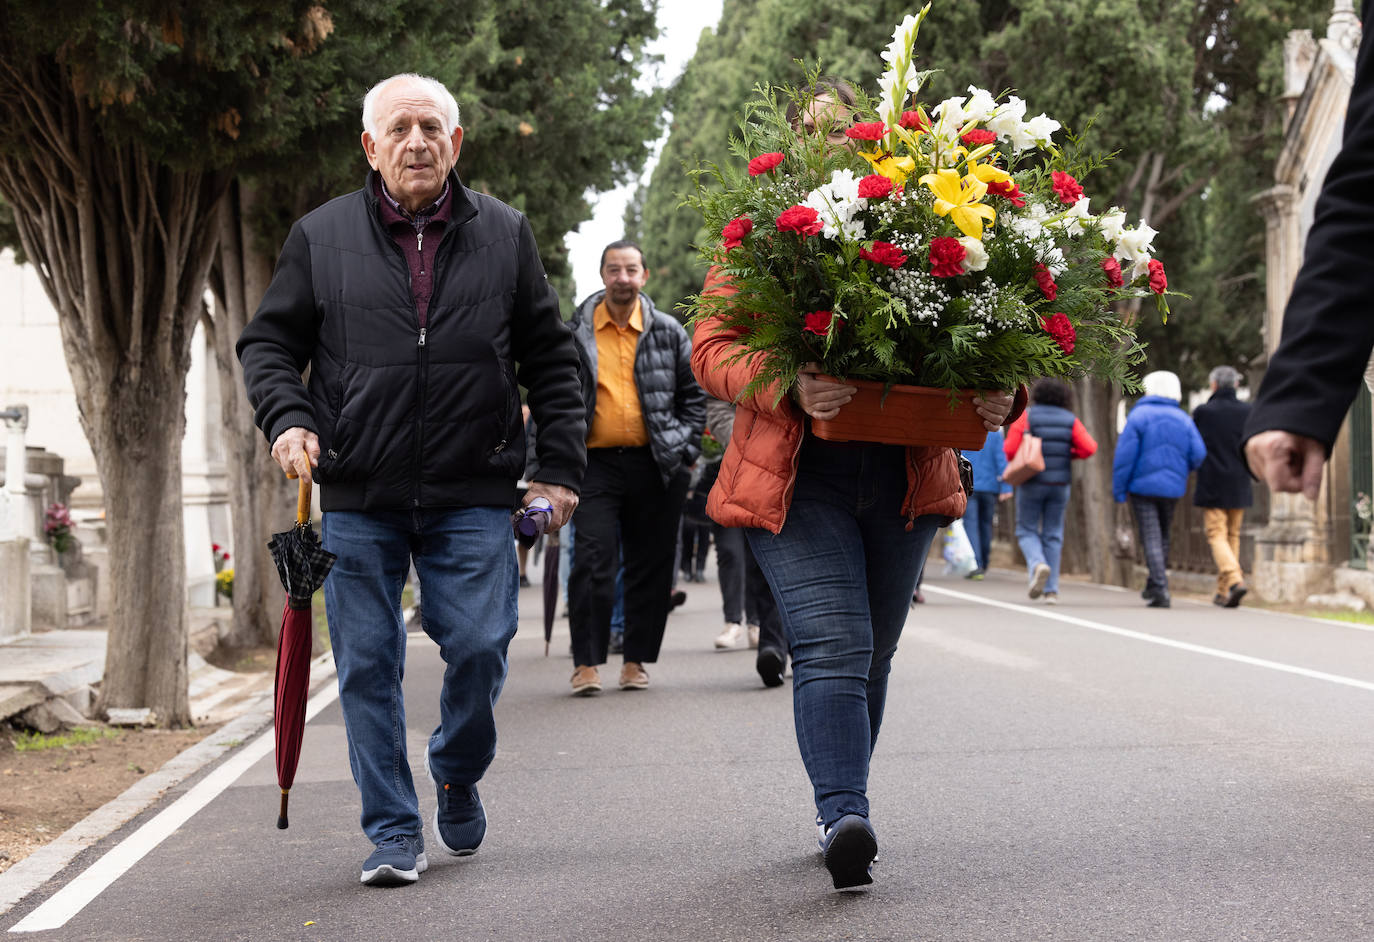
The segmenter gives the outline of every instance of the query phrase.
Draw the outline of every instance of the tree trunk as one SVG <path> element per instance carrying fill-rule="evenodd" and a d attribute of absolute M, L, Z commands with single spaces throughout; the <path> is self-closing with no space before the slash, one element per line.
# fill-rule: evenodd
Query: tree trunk
<path fill-rule="evenodd" d="M 1112 493 L 1112 461 L 1117 439 L 1117 411 L 1120 395 L 1116 388 L 1091 378 L 1077 382 L 1079 416 L 1098 443 L 1098 450 L 1094 457 L 1083 462 L 1075 484 L 1074 515 L 1081 534 L 1079 540 L 1085 554 L 1085 569 L 1091 572 L 1094 582 L 1129 586 L 1132 568 L 1130 560 L 1124 560 L 1114 554 L 1114 540 L 1117 512 Z"/>
<path fill-rule="evenodd" d="M 0 152 L 0 195 L 12 206 L 21 242 L 58 314 L 64 351 L 82 423 L 104 486 L 111 557 L 112 611 L 109 617 L 106 670 L 97 707 L 150 707 L 166 725 L 188 724 L 186 578 L 182 511 L 180 451 L 184 429 L 185 378 L 190 365 L 190 345 L 217 236 L 213 220 L 231 171 L 185 171 L 159 164 L 136 144 L 105 137 L 87 98 L 73 90 L 69 72 L 50 58 L 40 58 L 25 68 L 0 71 L 0 115 L 7 116 L 11 146 Z"/>
<path fill-rule="evenodd" d="M 272 261 L 256 249 L 247 223 L 255 193 L 241 182 L 234 184 L 221 204 L 219 216 L 219 247 L 210 281 L 216 299 L 215 312 L 206 320 L 220 382 L 235 561 L 232 626 L 223 641 L 231 646 L 240 647 L 272 643 L 280 626 L 283 590 L 266 545 L 273 531 L 286 529 L 294 519 L 295 490 L 285 478 L 256 426 L 246 395 L 241 368 L 233 347 L 264 294 L 272 272 Z"/>
<path fill-rule="evenodd" d="M 188 642 L 181 480 L 181 444 L 185 426 L 184 370 L 147 371 L 135 388 L 114 388 L 95 411 L 99 417 L 91 426 L 94 451 L 99 461 L 109 535 L 112 614 L 99 708 L 152 706 L 160 722 L 178 726 L 190 723 L 187 662 Z"/>

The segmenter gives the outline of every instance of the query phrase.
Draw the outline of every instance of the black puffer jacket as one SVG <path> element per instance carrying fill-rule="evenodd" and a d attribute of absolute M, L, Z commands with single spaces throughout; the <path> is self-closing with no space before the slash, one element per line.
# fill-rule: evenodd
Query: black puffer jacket
<path fill-rule="evenodd" d="M 639 294 L 644 327 L 635 350 L 634 376 L 652 453 L 666 485 L 676 472 L 691 465 L 700 453 L 700 443 L 705 421 L 705 395 L 691 369 L 691 341 L 682 325 L 669 315 L 657 310 L 648 295 Z M 583 361 L 582 383 L 586 426 L 590 428 L 596 405 L 597 351 L 593 313 L 606 292 L 600 291 L 587 298 L 579 307 L 571 322 Z"/>
<path fill-rule="evenodd" d="M 449 176 L 454 206 L 434 260 L 435 283 L 424 330 L 420 328 L 405 258 L 380 221 L 372 173 L 361 190 L 336 199 L 303 217 L 291 229 L 264 300 L 237 345 L 257 423 L 271 443 L 287 428 L 302 426 L 320 436 L 321 454 L 318 472 L 324 510 L 380 510 L 512 504 L 526 456 L 518 383 L 527 387 L 530 410 L 539 423 L 539 481 L 579 489 L 585 466 L 585 415 L 579 381 L 577 348 L 543 270 L 528 222 L 520 213 L 497 200 L 466 189 L 454 173 Z M 307 365 L 311 367 L 308 391 L 300 378 Z"/>

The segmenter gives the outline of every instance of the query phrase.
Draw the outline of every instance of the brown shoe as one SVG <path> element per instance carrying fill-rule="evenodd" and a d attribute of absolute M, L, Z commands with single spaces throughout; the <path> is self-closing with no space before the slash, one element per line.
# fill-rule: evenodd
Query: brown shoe
<path fill-rule="evenodd" d="M 580 696 L 590 696 L 599 693 L 602 689 L 598 669 L 593 666 L 577 666 L 571 678 L 572 694 Z"/>
<path fill-rule="evenodd" d="M 622 690 L 644 690 L 649 686 L 649 676 L 640 663 L 627 661 L 622 668 L 619 679 L 619 685 Z"/>

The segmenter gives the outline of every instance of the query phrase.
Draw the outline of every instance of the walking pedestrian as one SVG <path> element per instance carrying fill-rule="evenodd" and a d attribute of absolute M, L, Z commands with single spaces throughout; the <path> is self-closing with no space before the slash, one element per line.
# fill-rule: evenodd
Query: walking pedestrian
<path fill-rule="evenodd" d="M 1281 340 L 1270 361 L 1244 430 L 1244 450 L 1250 469 L 1274 491 L 1303 493 L 1313 501 L 1318 497 L 1324 465 L 1370 361 L 1374 335 L 1374 267 L 1369 264 L 1370 246 L 1374 244 L 1374 39 L 1369 24 L 1374 21 L 1374 0 L 1363 0 L 1364 31 L 1357 57 L 1340 152 L 1331 163 L 1316 203 L 1302 266 L 1296 277 L 1284 315 Z"/>
<path fill-rule="evenodd" d="M 1213 600 L 1219 607 L 1236 608 L 1248 590 L 1239 561 L 1239 536 L 1245 511 L 1252 503 L 1251 480 L 1240 448 L 1245 423 L 1251 406 L 1237 398 L 1236 387 L 1241 375 L 1231 366 L 1219 366 L 1210 371 L 1209 383 L 1212 394 L 1209 401 L 1194 409 L 1193 418 L 1206 450 L 1206 457 L 1198 468 L 1193 501 L 1195 506 L 1203 508 L 1204 528 L 1218 573 L 1217 590 Z"/>
<path fill-rule="evenodd" d="M 1207 452 L 1196 425 L 1180 406 L 1181 385 L 1176 373 L 1156 370 L 1141 379 L 1145 395 L 1136 403 L 1117 442 L 1113 465 L 1113 495 L 1117 504 L 1129 500 L 1149 573 L 1142 595 L 1150 607 L 1171 607 L 1167 573 L 1171 522 L 1177 499 L 1185 493 L 1189 474 L 1200 466 Z"/>
<path fill-rule="evenodd" d="M 1014 489 L 1001 478 L 1008 461 L 1003 448 L 1005 439 L 1001 429 L 989 432 L 983 447 L 977 450 L 963 450 L 963 456 L 971 462 L 973 470 L 973 488 L 963 520 L 965 530 L 973 547 L 977 564 L 976 569 L 968 575 L 970 579 L 981 580 L 988 567 L 995 513 L 998 503 L 1012 498 Z"/>
<path fill-rule="evenodd" d="M 689 582 L 705 583 L 705 566 L 711 544 L 711 534 L 710 521 L 705 512 L 706 498 L 718 472 L 719 464 L 718 459 L 707 460 L 704 456 L 696 462 L 691 472 L 682 521 L 682 543 L 680 564 L 682 576 Z"/>
<path fill-rule="evenodd" d="M 787 662 L 787 645 L 773 593 L 741 528 L 723 525 L 713 520 L 713 534 L 716 539 L 718 570 L 725 620 L 724 630 L 713 640 L 716 650 L 731 650 L 747 639 L 748 647 L 757 650 L 755 669 L 766 687 L 777 687 L 783 685 Z M 709 396 L 706 408 L 708 430 L 716 440 L 728 446 L 732 438 L 736 410 L 735 405 Z"/>
<path fill-rule="evenodd" d="M 419 807 L 408 762 L 403 687 L 406 642 L 400 595 L 412 559 L 425 593 L 420 622 L 447 664 L 439 695 L 440 721 L 428 739 L 424 765 L 436 788 L 435 839 L 443 851 L 460 856 L 475 853 L 486 832 L 486 815 L 476 787 L 496 753 L 494 706 L 506 677 L 508 645 L 517 628 L 518 576 L 510 514 L 526 455 L 517 385 L 526 387 L 537 423 L 539 470 L 525 498 L 545 497 L 553 505 L 549 529 L 558 529 L 574 511 L 585 464 L 585 429 L 576 350 L 524 216 L 496 199 L 465 187 L 453 168 L 463 139 L 458 104 L 435 79 L 405 73 L 381 81 L 364 97 L 362 146 L 371 169 L 362 188 L 319 207 L 293 224 L 261 304 L 237 343 L 248 394 L 275 458 L 287 474 L 320 481 L 324 548 L 338 556 L 324 591 L 353 777 L 361 794 L 361 828 L 376 847 L 362 867 L 363 884 L 413 883 L 427 866 Z"/>
<path fill-rule="evenodd" d="M 1071 461 L 1089 458 L 1096 453 L 1097 443 L 1072 411 L 1072 389 L 1062 380 L 1046 377 L 1035 381 L 1030 394 L 1031 406 L 1009 428 L 1004 446 L 1005 457 L 1014 456 L 1025 433 L 1040 437 L 1044 469 L 1017 487 L 1015 493 L 1016 537 L 1027 566 L 1030 599 L 1043 598 L 1046 604 L 1057 604 L 1065 517 L 1071 486 Z"/>
<path fill-rule="evenodd" d="M 962 514 L 966 504 L 954 449 L 828 442 L 811 435 L 806 417 L 832 419 L 857 389 L 820 379 L 817 364 L 805 364 L 791 393 L 778 401 L 768 389 L 740 398 L 760 368 L 760 357 L 739 358 L 738 331 L 715 316 L 697 323 L 692 368 L 710 395 L 736 404 L 735 427 L 707 507 L 712 518 L 727 526 L 741 526 L 775 595 L 793 663 L 794 718 L 799 747 L 812 785 L 823 857 L 835 888 L 852 888 L 872 883 L 870 869 L 878 847 L 867 795 L 869 763 L 880 730 L 891 660 L 906 620 L 919 569 L 938 527 Z M 976 403 L 988 429 L 1001 427 L 1012 408 L 1012 395 L 997 392 Z M 735 292 L 721 268 L 709 273 L 703 291 L 728 295 Z M 824 93 L 813 102 L 812 110 L 843 107 Z M 830 120 L 809 112 L 810 124 L 827 124 Z"/>
<path fill-rule="evenodd" d="M 646 690 L 650 682 L 644 664 L 656 662 L 674 597 L 675 557 L 680 546 L 678 530 L 688 483 L 688 468 L 698 458 L 704 422 L 704 394 L 690 371 L 691 342 L 677 320 L 657 309 L 643 289 L 648 277 L 641 249 L 630 241 L 616 241 L 604 249 L 599 270 L 605 287 L 582 302 L 570 323 L 582 358 L 588 459 L 569 584 L 571 629 L 575 668 L 570 684 L 575 695 L 592 695 L 602 690 L 598 667 L 607 661 L 615 580 L 623 545 L 625 618 L 620 689 Z"/>

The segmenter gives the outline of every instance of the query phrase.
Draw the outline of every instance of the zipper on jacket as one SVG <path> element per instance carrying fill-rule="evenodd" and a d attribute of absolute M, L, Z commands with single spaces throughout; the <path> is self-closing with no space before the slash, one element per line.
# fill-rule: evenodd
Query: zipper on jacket
<path fill-rule="evenodd" d="M 426 343 L 427 327 L 421 327 L 419 331 L 418 346 L 421 347 L 425 347 Z"/>

